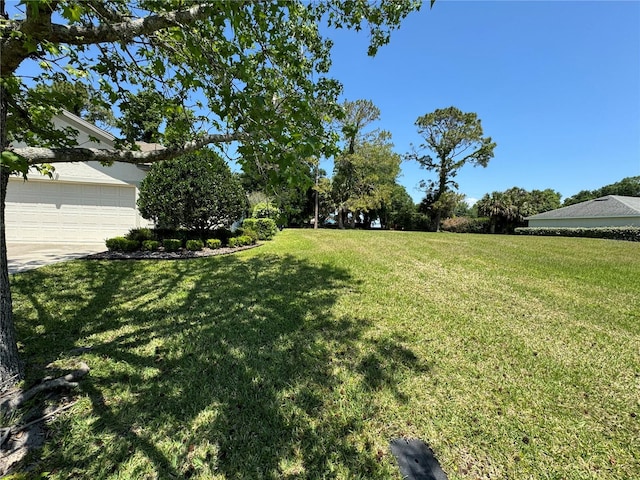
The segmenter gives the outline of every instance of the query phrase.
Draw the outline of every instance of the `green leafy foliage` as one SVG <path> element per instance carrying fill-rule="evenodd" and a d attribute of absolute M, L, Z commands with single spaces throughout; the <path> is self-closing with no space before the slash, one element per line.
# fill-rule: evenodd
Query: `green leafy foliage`
<path fill-rule="evenodd" d="M 256 233 L 259 240 L 271 240 L 277 233 L 278 229 L 276 224 L 274 220 L 270 218 L 251 218 L 243 220 L 243 227 L 245 231 L 248 230 L 254 231 Z"/>
<path fill-rule="evenodd" d="M 251 217 L 256 219 L 261 218 L 277 218 L 280 214 L 280 210 L 270 202 L 260 202 L 255 205 L 252 210 Z"/>
<path fill-rule="evenodd" d="M 478 215 L 489 217 L 491 222 L 491 233 L 513 233 L 514 228 L 525 226 L 525 217 L 556 209 L 560 207 L 561 194 L 551 189 L 527 191 L 518 187 L 513 187 L 503 192 L 494 192 L 485 195 L 476 204 Z"/>
<path fill-rule="evenodd" d="M 133 228 L 128 232 L 126 236 L 129 240 L 133 240 L 141 243 L 147 240 L 152 240 L 155 238 L 153 230 L 146 228 Z"/>
<path fill-rule="evenodd" d="M 0 169 L 1 167 L 3 172 L 8 171 L 10 175 L 16 174 L 20 174 L 26 180 L 29 169 L 29 165 L 27 161 L 24 157 L 18 155 L 13 152 L 5 150 L 1 152 L 0 157 Z"/>
<path fill-rule="evenodd" d="M 520 227 L 515 229 L 515 233 L 527 235 L 546 236 L 581 237 L 596 238 L 630 241 L 640 242 L 640 227 L 628 226 L 630 227 Z"/>
<path fill-rule="evenodd" d="M 374 54 L 406 15 L 419 8 L 420 2 L 405 0 L 375 2 L 330 0 L 315 2 L 195 2 L 147 0 L 121 0 L 81 2 L 76 0 L 52 1 L 0 2 L 2 37 L 0 44 L 0 152 L 6 151 L 12 142 L 48 148 L 45 153 L 15 148 L 13 153 L 29 155 L 29 164 L 38 164 L 54 155 L 57 161 L 73 161 L 67 152 L 51 148 L 77 146 L 77 131 L 73 128 L 58 130 L 51 121 L 61 108 L 61 102 L 54 102 L 32 85 L 52 85 L 56 82 L 79 83 L 94 90 L 88 102 L 103 109 L 125 110 L 133 92 L 154 92 L 162 97 L 160 112 L 165 121 L 177 113 L 183 125 L 164 125 L 165 130 L 175 127 L 175 141 L 190 140 L 180 148 L 165 138 L 171 149 L 162 153 L 169 159 L 211 143 L 218 145 L 236 141 L 242 163 L 270 163 L 277 175 L 294 185 L 301 177 L 300 159 L 315 155 L 330 155 L 336 151 L 336 138 L 327 121 L 340 115 L 337 99 L 341 93 L 339 81 L 329 78 L 331 41 L 320 35 L 320 23 L 337 28 L 369 29 L 369 54 Z M 15 380 L 22 375 L 13 329 L 10 300 L 0 314 L 0 342 L 7 348 L 0 364 L 0 382 Z M 26 175 L 23 167 L 12 158 L 2 158 L 13 167 L 1 166 L 3 175 L 9 170 Z M 117 152 L 102 152 L 101 162 L 110 163 L 120 158 Z M 144 164 L 154 153 L 128 156 L 131 161 Z M 201 221 L 194 228 L 209 229 L 211 218 Z M 3 282 L 2 298 L 11 298 L 8 283 Z M 118 148 L 132 147 L 124 142 L 116 142 Z M 2 199 L 6 192 L 6 182 L 2 182 Z M 190 119 L 188 110 L 199 112 Z M 147 135 L 147 128 L 134 129 Z M 225 214 L 219 224 L 228 224 Z M 165 218 L 173 227 L 175 218 Z M 131 120 L 123 128 L 134 126 Z M 186 217 L 183 209 L 180 222 Z"/>
<path fill-rule="evenodd" d="M 627 177 L 618 182 L 616 182 L 594 190 L 583 190 L 576 194 L 565 199 L 562 206 L 567 206 L 598 198 L 609 195 L 614 195 L 640 197 L 640 176 L 636 176 L 634 177 Z"/>
<path fill-rule="evenodd" d="M 210 238 L 206 240 L 206 246 L 211 249 L 217 249 L 221 247 L 223 242 L 219 239 L 215 238 Z"/>
<path fill-rule="evenodd" d="M 246 207 L 246 196 L 237 178 L 222 159 L 210 149 L 176 159 L 155 164 L 141 184 L 138 204 L 142 216 L 155 222 L 159 227 L 182 228 L 203 232 L 222 226 L 227 227 L 243 215 Z"/>
<path fill-rule="evenodd" d="M 204 247 L 204 243 L 202 240 L 196 239 L 190 239 L 192 240 L 187 240 L 185 246 L 187 250 L 192 251 L 201 251 Z"/>
<path fill-rule="evenodd" d="M 162 241 L 163 248 L 164 246 L 165 251 L 170 252 L 175 252 L 179 250 L 182 246 L 183 242 L 181 239 L 173 239 L 167 238 Z"/>
<path fill-rule="evenodd" d="M 106 246 L 109 251 L 113 251 L 130 252 L 135 251 L 140 248 L 140 243 L 137 241 L 129 239 L 125 237 L 113 237 L 105 241 Z"/>
<path fill-rule="evenodd" d="M 146 251 L 157 251 L 159 248 L 161 244 L 159 241 L 155 240 L 145 240 L 143 241 L 142 242 L 142 249 Z"/>

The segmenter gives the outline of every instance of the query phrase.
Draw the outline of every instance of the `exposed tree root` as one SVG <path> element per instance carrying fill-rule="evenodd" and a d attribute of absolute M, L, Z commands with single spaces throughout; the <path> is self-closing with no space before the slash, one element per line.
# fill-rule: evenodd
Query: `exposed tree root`
<path fill-rule="evenodd" d="M 79 368 L 62 377 L 54 379 L 46 380 L 26 391 L 18 393 L 5 399 L 0 402 L 0 410 L 13 410 L 19 407 L 32 398 L 41 392 L 61 388 L 74 388 L 78 386 L 77 380 L 83 377 L 89 372 L 89 368 L 86 363 L 81 362 Z"/>
<path fill-rule="evenodd" d="M 45 430 L 41 423 L 72 407 L 77 401 L 72 401 L 59 407 L 51 406 L 45 409 L 36 409 L 36 419 L 32 412 L 26 414 L 26 418 L 22 415 L 22 424 L 0 427 L 0 476 L 7 474 L 10 470 L 21 462 L 28 452 L 41 446 L 45 437 Z M 0 412 L 7 419 L 13 416 L 12 412 L 19 408 L 42 392 L 66 388 L 74 388 L 78 386 L 78 381 L 90 371 L 86 363 L 80 361 L 79 368 L 63 376 L 54 379 L 46 378 L 40 383 L 25 391 L 17 389 L 3 392 L 0 398 Z M 60 404 L 59 400 L 55 402 Z"/>

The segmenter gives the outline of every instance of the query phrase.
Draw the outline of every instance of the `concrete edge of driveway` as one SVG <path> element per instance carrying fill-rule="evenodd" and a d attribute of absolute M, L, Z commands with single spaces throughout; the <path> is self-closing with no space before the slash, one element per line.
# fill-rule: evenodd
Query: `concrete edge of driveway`
<path fill-rule="evenodd" d="M 106 249 L 104 242 L 97 243 L 59 244 L 52 243 L 47 244 L 21 243 L 7 242 L 8 269 L 10 274 L 22 272 L 42 267 L 47 265 L 80 258 L 93 254 L 105 251 Z"/>

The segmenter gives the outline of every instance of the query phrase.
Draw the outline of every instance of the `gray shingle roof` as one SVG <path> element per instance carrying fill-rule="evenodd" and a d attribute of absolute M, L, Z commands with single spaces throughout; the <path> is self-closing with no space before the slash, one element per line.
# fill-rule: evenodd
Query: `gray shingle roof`
<path fill-rule="evenodd" d="M 607 196 L 535 215 L 526 218 L 527 220 L 536 219 L 584 218 L 603 217 L 640 217 L 640 197 L 632 197 L 624 196 L 610 195 Z"/>

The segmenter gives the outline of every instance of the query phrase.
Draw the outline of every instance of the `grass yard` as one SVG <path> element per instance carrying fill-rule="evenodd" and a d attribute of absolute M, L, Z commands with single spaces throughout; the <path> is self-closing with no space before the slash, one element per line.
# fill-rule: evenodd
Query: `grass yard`
<path fill-rule="evenodd" d="M 397 479 L 402 478 L 387 445 L 393 437 L 418 437 L 429 443 L 450 479 L 640 479 L 640 244 L 607 240 L 387 232 L 286 230 L 264 246 L 232 256 L 182 261 L 134 262 L 82 261 L 60 264 L 12 277 L 17 326 L 23 355 L 30 363 L 29 378 L 42 377 L 45 364 L 71 369 L 80 358 L 92 368 L 79 390 L 80 402 L 51 423 L 48 444 L 30 459 L 38 464 L 32 475 L 50 472 L 45 478 L 136 479 L 292 479 L 296 478 Z M 93 348 L 75 357 L 69 352 L 84 345 Z"/>

